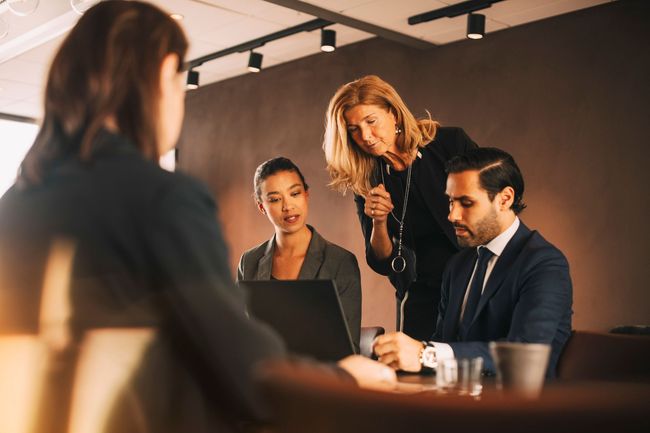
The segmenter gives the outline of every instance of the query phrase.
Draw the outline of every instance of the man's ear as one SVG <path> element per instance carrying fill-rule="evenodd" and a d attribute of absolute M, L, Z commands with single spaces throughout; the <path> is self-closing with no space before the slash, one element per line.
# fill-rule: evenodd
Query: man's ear
<path fill-rule="evenodd" d="M 513 206 L 514 200 L 515 192 L 513 188 L 509 186 L 507 186 L 499 193 L 498 198 L 499 209 L 503 211 L 508 210 Z"/>
<path fill-rule="evenodd" d="M 259 210 L 261 214 L 266 215 L 266 211 L 265 210 L 262 203 L 259 201 L 257 201 L 258 210 Z"/>

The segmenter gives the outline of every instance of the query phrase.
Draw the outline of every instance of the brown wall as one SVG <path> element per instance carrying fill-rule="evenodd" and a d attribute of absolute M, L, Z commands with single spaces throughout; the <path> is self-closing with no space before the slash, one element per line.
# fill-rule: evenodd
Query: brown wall
<path fill-rule="evenodd" d="M 338 86 L 365 74 L 376 73 L 393 84 L 416 115 L 423 115 L 426 108 L 444 124 L 462 126 L 479 145 L 501 147 L 515 155 L 527 182 L 525 198 L 529 206 L 522 219 L 565 252 L 569 260 L 574 284 L 574 328 L 607 329 L 617 324 L 650 323 L 650 239 L 646 215 L 650 215 L 648 138 L 650 134 L 650 51 L 647 46 L 647 19 L 650 15 L 650 2 L 642 0 L 615 2 L 488 35 L 483 41 L 464 41 L 419 52 L 378 38 L 341 48 L 331 55 L 320 54 L 201 88 L 188 94 L 186 122 L 180 148 L 180 167 L 206 181 L 218 198 L 220 216 L 231 250 L 233 270 L 242 252 L 272 235 L 272 227 L 256 209 L 251 198 L 253 169 L 264 160 L 281 154 L 292 159 L 301 167 L 311 188 L 310 222 L 328 239 L 354 252 L 360 258 L 363 282 L 363 324 L 394 328 L 393 288 L 365 265 L 361 235 L 351 196 L 342 197 L 328 189 L 321 143 L 324 113 L 329 99 Z"/>

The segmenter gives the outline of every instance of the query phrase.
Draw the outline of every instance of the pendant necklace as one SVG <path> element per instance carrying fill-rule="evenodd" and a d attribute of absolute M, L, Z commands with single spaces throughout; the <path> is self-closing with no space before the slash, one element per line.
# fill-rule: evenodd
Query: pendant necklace
<path fill-rule="evenodd" d="M 404 201 L 402 211 L 401 220 L 396 217 L 392 211 L 390 213 L 399 224 L 399 232 L 397 256 L 391 261 L 391 267 L 395 273 L 402 273 L 406 268 L 406 261 L 402 254 L 403 231 L 409 195 L 411 179 L 411 173 L 414 160 L 408 167 L 406 186 L 404 196 Z M 383 167 L 380 166 L 383 184 L 386 185 L 384 177 L 384 171 Z"/>

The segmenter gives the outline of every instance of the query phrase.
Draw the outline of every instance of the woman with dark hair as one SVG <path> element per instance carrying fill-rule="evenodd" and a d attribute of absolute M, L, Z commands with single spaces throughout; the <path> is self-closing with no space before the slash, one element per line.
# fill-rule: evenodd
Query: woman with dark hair
<path fill-rule="evenodd" d="M 4 311 L 0 317 L 0 332 L 37 333 L 41 287 L 51 244 L 62 238 L 74 243 L 76 252 L 70 276 L 71 322 L 73 341 L 78 341 L 85 330 L 95 328 L 152 326 L 162 335 L 144 359 L 152 362 L 134 378 L 135 395 L 142 400 L 138 417 L 118 416 L 116 431 L 135 431 L 134 423 L 147 422 L 148 431 L 222 431 L 232 429 L 243 420 L 261 420 L 267 413 L 253 384 L 252 369 L 261 360 L 286 356 L 283 342 L 267 327 L 247 318 L 242 297 L 232 282 L 227 259 L 227 250 L 219 225 L 215 222 L 216 205 L 205 187 L 186 175 L 166 172 L 158 166 L 158 157 L 176 144 L 181 128 L 184 110 L 184 80 L 183 63 L 188 43 L 179 25 L 158 7 L 136 1 L 105 1 L 88 10 L 64 40 L 51 65 L 45 95 L 45 115 L 41 129 L 22 165 L 17 182 L 0 200 L 0 297 Z M 338 364 L 364 383 L 387 373 L 373 363 L 351 356 Z"/>
<path fill-rule="evenodd" d="M 447 220 L 448 202 L 444 192 L 446 176 L 444 166 L 447 160 L 476 146 L 461 128 L 442 127 L 430 118 L 416 119 L 393 87 L 379 77 L 370 75 L 341 86 L 330 101 L 326 116 L 326 128 L 323 145 L 331 179 L 331 186 L 342 192 L 352 189 L 366 245 L 366 258 L 369 265 L 375 272 L 388 276 L 396 290 L 398 313 L 397 329 L 419 340 L 429 339 L 435 329 L 440 297 L 442 272 L 448 260 L 458 249 L 454 230 Z"/>
<path fill-rule="evenodd" d="M 356 257 L 350 252 L 326 240 L 311 226 L 307 224 L 309 193 L 308 186 L 301 171 L 290 159 L 277 157 L 263 163 L 256 169 L 254 177 L 254 195 L 259 211 L 268 218 L 274 228 L 275 234 L 271 239 L 245 252 L 241 257 L 238 269 L 238 280 L 294 279 L 331 279 L 335 282 L 351 335 L 357 351 L 359 347 L 361 312 L 361 298 L 360 273 Z"/>

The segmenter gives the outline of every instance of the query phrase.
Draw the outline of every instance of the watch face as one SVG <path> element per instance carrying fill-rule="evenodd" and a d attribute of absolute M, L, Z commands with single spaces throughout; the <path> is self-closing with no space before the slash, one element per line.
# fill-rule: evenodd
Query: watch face
<path fill-rule="evenodd" d="M 424 350 L 422 358 L 423 360 L 423 366 L 431 368 L 435 368 L 437 363 L 436 364 L 435 348 L 433 347 L 426 347 Z"/>

